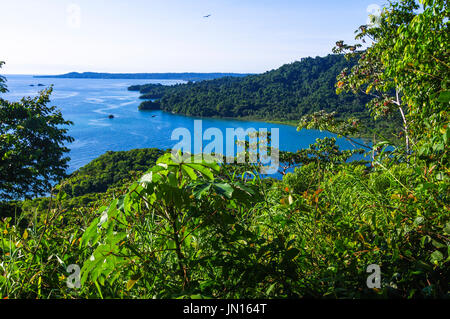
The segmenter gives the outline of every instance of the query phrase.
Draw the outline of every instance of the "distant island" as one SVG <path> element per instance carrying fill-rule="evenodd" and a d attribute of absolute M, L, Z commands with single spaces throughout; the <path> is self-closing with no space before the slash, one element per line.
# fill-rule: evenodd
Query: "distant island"
<path fill-rule="evenodd" d="M 169 80 L 198 81 L 215 79 L 225 77 L 243 77 L 251 74 L 233 73 L 107 73 L 85 72 L 81 73 L 77 72 L 71 72 L 66 74 L 58 75 L 37 75 L 33 78 L 59 78 L 102 79 L 130 79 Z"/>

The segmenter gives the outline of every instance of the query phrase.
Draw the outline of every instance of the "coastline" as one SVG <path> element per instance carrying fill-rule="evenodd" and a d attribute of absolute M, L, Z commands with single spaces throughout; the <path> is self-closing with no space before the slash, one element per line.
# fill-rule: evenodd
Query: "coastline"
<path fill-rule="evenodd" d="M 298 123 L 296 121 L 290 120 L 283 121 L 281 120 L 270 120 L 258 118 L 248 117 L 229 117 L 207 116 L 189 115 L 181 113 L 177 113 L 159 109 L 158 111 L 164 112 L 166 113 L 188 117 L 203 119 L 203 118 L 207 119 L 228 120 L 248 122 L 255 122 L 275 124 L 286 125 L 286 126 L 297 127 Z M 351 135 L 347 137 L 354 139 L 359 139 L 367 143 L 371 143 L 372 137 L 367 134 L 363 134 L 359 135 Z M 156 110 L 147 110 L 139 110 L 139 112 L 151 112 Z M 330 132 L 328 132 L 336 135 L 336 133 Z M 346 138 L 344 135 L 342 138 Z"/>

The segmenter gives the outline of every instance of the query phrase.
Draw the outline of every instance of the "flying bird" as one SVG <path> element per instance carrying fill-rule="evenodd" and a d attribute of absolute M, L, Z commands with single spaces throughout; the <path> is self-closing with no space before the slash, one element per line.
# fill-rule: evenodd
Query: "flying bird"
<path fill-rule="evenodd" d="M 210 14 L 207 15 L 202 17 L 207 18 L 211 16 L 211 14 Z"/>

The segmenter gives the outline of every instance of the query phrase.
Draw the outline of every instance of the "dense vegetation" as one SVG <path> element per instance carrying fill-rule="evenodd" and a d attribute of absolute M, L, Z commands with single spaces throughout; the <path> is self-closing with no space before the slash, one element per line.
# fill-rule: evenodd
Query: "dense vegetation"
<path fill-rule="evenodd" d="M 61 112 L 54 106 L 49 106 L 52 87 L 40 92 L 39 96 L 24 98 L 19 102 L 10 102 L 0 97 L 0 200 L 7 199 L 14 199 L 36 195 L 45 195 L 51 187 L 52 182 L 57 181 L 64 177 L 69 158 L 64 156 L 69 150 L 64 143 L 74 141 L 71 137 L 67 135 L 67 126 L 73 123 L 63 119 Z M 0 78 L 0 93 L 7 91 L 3 78 Z M 0 60 L 0 67 L 4 64 Z"/>
<path fill-rule="evenodd" d="M 78 212 L 91 212 L 102 203 L 106 203 L 124 192 L 128 184 L 129 185 L 149 168 L 154 165 L 159 157 L 165 153 L 164 151 L 154 148 L 150 149 L 137 149 L 128 151 L 108 152 L 84 166 L 67 177 L 54 187 L 52 193 L 64 193 L 64 196 L 59 198 L 59 206 L 67 210 L 74 210 Z M 22 214 L 22 217 L 30 217 L 37 211 L 45 211 L 51 203 L 51 197 L 44 197 L 30 200 L 18 201 L 0 202 L 0 218 L 10 217 L 13 218 Z"/>
<path fill-rule="evenodd" d="M 248 74 L 230 73 L 108 73 L 86 72 L 81 73 L 75 72 L 65 73 L 67 74 L 57 75 L 50 75 L 34 76 L 37 78 L 79 78 L 102 79 L 149 79 L 160 80 L 162 79 L 169 80 L 200 81 L 218 78 L 226 76 L 239 77 L 245 76 Z"/>
<path fill-rule="evenodd" d="M 125 152 L 123 151 L 115 152 L 109 151 L 93 161 L 71 174 L 68 178 L 64 180 L 62 190 L 70 196 L 75 197 L 91 193 L 101 193 L 106 192 L 109 187 L 121 184 L 136 176 L 136 174 L 143 173 L 151 166 L 155 164 L 156 161 L 164 152 L 158 149 L 138 149 Z"/>
<path fill-rule="evenodd" d="M 205 81 L 169 86 L 158 84 L 151 84 L 130 86 L 129 90 L 139 90 L 142 94 L 140 99 L 150 99 L 140 104 L 139 110 L 154 110 L 159 109 L 170 112 L 194 116 L 242 118 L 296 123 L 302 116 L 323 110 L 329 112 L 336 112 L 336 116 L 340 118 L 357 117 L 366 127 L 387 130 L 391 133 L 397 133 L 397 123 L 400 123 L 398 116 L 394 116 L 389 120 L 382 120 L 374 121 L 365 105 L 370 99 L 366 94 L 337 94 L 335 88 L 336 77 L 345 69 L 355 65 L 355 61 L 348 61 L 341 53 L 324 57 L 304 58 L 300 61 L 285 65 L 277 69 L 258 75 L 250 75 L 242 78 L 228 77 Z M 366 128 L 363 135 L 369 135 L 370 130 Z"/>
<path fill-rule="evenodd" d="M 155 101 L 149 100 L 141 103 L 138 108 L 140 109 L 138 110 L 160 110 L 160 103 L 159 101 Z"/>
<path fill-rule="evenodd" d="M 68 206 L 64 185 L 57 187 L 56 195 L 46 199 L 46 205 L 7 203 L 26 211 L 0 222 L 0 298 L 252 298 L 301 297 L 356 298 L 368 297 L 435 298 L 449 297 L 450 228 L 449 109 L 449 60 L 448 3 L 443 0 L 422 0 L 424 10 L 418 11 L 418 2 L 411 0 L 389 3 L 376 24 L 362 26 L 357 33 L 356 40 L 372 39 L 373 43 L 368 49 L 338 41 L 335 50 L 356 62 L 337 75 L 336 92 L 365 92 L 371 96 L 368 106 L 374 116 L 387 116 L 391 113 L 400 113 L 403 133 L 401 144 L 393 144 L 379 132 L 376 143 L 368 151 L 372 155 L 370 163 L 347 162 L 353 152 L 339 150 L 333 138 L 326 138 L 297 153 L 280 153 L 280 161 L 295 167 L 294 172 L 285 174 L 282 180 L 261 179 L 259 173 L 260 164 L 224 165 L 209 160 L 195 161 L 189 155 L 183 161 L 169 153 L 163 155 L 135 182 L 120 183 L 115 177 L 105 179 L 102 189 L 109 182 L 114 186 L 93 205 Z M 321 109 L 300 119 L 299 129 L 312 127 L 334 131 L 344 135 L 357 133 L 360 122 L 356 119 L 345 119 Z M 109 154 L 71 177 L 76 185 L 89 175 L 109 166 L 104 161 L 119 162 L 124 155 Z M 368 287 L 368 265 L 379 265 L 381 272 L 380 282 Z M 79 265 L 81 271 L 78 285 L 73 274 L 74 265 Z M 149 150 L 150 156 L 157 155 L 157 151 Z M 97 186 L 86 186 L 88 192 Z"/>
<path fill-rule="evenodd" d="M 353 65 L 341 55 L 330 55 L 326 57 L 306 58 L 260 75 L 252 75 L 242 78 L 225 77 L 213 80 L 171 86 L 153 85 L 143 85 L 139 87 L 143 94 L 142 98 L 160 99 L 161 109 L 172 112 L 200 116 L 241 117 L 251 116 L 263 119 L 274 118 L 285 120 L 297 120 L 303 115 L 319 110 L 336 111 L 342 114 L 350 113 L 367 115 L 364 106 L 368 99 L 364 96 L 355 96 L 351 94 L 337 95 L 334 88 L 335 78 L 344 68 Z"/>

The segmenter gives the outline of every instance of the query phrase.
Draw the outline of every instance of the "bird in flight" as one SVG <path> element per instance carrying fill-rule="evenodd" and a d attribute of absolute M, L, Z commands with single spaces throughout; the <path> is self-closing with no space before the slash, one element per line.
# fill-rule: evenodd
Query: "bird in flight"
<path fill-rule="evenodd" d="M 207 18 L 211 16 L 211 14 L 210 14 L 207 15 L 202 17 Z"/>

